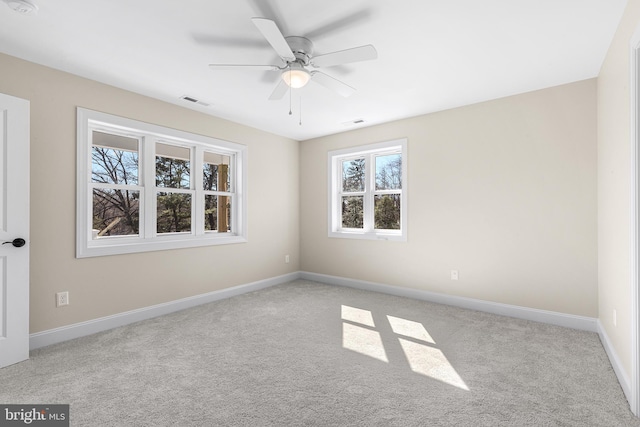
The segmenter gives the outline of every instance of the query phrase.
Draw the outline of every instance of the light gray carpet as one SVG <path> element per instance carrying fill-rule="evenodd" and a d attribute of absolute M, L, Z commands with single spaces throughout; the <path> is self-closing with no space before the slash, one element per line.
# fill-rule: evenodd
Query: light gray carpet
<path fill-rule="evenodd" d="M 553 426 L 640 426 L 640 422 L 632 414 L 596 334 L 375 293 L 302 281 L 297 281 L 33 351 L 29 361 L 0 370 L 0 403 L 70 403 L 72 426 Z"/>

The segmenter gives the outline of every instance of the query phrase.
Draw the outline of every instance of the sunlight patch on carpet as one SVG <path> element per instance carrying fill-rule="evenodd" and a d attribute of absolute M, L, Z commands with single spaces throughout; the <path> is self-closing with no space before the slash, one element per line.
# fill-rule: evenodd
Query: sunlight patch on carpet
<path fill-rule="evenodd" d="M 375 327 L 375 325 L 372 314 L 369 310 L 365 310 L 349 306 L 343 305 L 341 307 L 341 315 L 342 319 L 356 323 L 372 327 Z"/>
<path fill-rule="evenodd" d="M 388 363 L 388 359 L 379 332 L 366 328 L 343 322 L 343 347 L 359 353 Z"/>
<path fill-rule="evenodd" d="M 413 372 L 424 375 L 464 390 L 469 391 L 469 389 L 445 356 L 440 349 L 401 338 L 398 339 Z"/>
<path fill-rule="evenodd" d="M 428 332 L 422 323 L 387 315 L 388 320 L 394 333 L 411 339 L 397 337 L 412 371 L 432 378 L 465 390 L 469 390 L 467 386 L 450 363 L 442 351 L 435 347 L 435 341 Z"/>
<path fill-rule="evenodd" d="M 436 343 L 421 323 L 388 315 L 387 318 L 394 333 L 419 340 L 434 344 Z"/>
<path fill-rule="evenodd" d="M 364 309 L 343 305 L 341 307 L 343 348 L 389 363 L 384 344 L 400 346 L 412 371 L 436 380 L 464 390 L 469 391 L 468 387 L 440 349 L 436 347 L 436 342 L 422 323 L 389 315 L 386 318 L 393 334 L 386 332 L 386 340 L 376 327 L 372 312 Z"/>

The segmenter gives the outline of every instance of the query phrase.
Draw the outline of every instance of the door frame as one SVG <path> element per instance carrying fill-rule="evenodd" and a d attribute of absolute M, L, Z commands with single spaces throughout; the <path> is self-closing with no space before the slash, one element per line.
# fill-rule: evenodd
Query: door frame
<path fill-rule="evenodd" d="M 29 358 L 29 257 L 30 245 L 29 202 L 30 122 L 30 101 L 3 93 L 1 97 L 3 118 L 2 137 L 5 142 L 4 153 L 1 157 L 3 168 L 4 203 L 3 208 L 5 215 L 2 220 L 2 240 L 12 241 L 17 238 L 24 239 L 23 245 L 7 245 L 2 247 L 4 293 L 0 301 L 0 315 L 4 316 L 0 320 L 2 348 L 1 367 L 20 362 Z"/>
<path fill-rule="evenodd" d="M 631 293 L 631 387 L 629 399 L 631 410 L 636 416 L 640 416 L 640 277 L 639 273 L 640 237 L 640 176 L 639 172 L 640 158 L 640 120 L 638 116 L 640 108 L 640 27 L 638 25 L 630 41 L 630 95 L 631 105 L 630 109 L 631 161 L 630 220 L 630 271 Z"/>

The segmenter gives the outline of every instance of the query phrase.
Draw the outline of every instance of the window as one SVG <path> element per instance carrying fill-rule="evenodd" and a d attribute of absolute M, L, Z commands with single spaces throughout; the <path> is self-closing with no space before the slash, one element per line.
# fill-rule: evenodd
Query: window
<path fill-rule="evenodd" d="M 335 237 L 394 240 L 406 240 L 406 140 L 399 140 L 329 152 L 328 158 L 329 166 L 329 237 Z"/>
<path fill-rule="evenodd" d="M 246 241 L 246 146 L 79 108 L 78 113 L 77 200 L 77 257 L 86 257 L 241 242 Z"/>

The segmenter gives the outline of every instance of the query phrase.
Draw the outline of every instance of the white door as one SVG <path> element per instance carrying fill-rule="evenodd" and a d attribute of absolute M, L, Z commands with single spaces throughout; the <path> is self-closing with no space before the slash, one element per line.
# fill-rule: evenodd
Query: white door
<path fill-rule="evenodd" d="M 0 310 L 0 368 L 12 364 L 28 359 L 29 355 L 29 148 L 30 143 L 29 122 L 30 109 L 28 101 L 0 93 L 0 244 Z"/>

